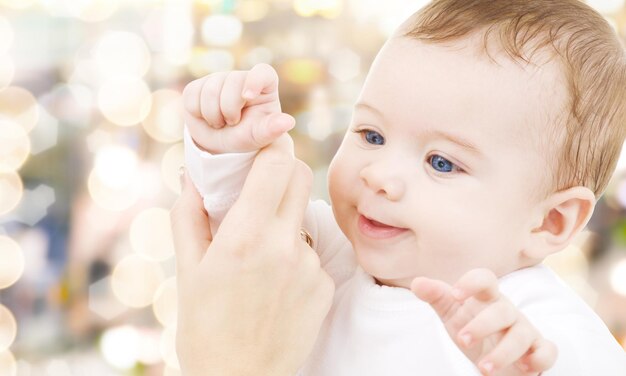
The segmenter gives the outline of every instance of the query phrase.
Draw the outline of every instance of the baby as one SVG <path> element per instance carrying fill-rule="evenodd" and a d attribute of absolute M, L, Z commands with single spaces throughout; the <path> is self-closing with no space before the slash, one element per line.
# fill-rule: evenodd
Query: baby
<path fill-rule="evenodd" d="M 349 129 L 330 167 L 328 178 L 332 209 L 322 201 L 310 202 L 303 225 L 310 234 L 324 270 L 335 280 L 336 296 L 309 359 L 300 372 L 304 375 L 537 375 L 626 375 L 626 355 L 594 312 L 541 263 L 544 258 L 565 248 L 586 224 L 615 167 L 626 134 L 626 54 L 608 22 L 590 8 L 577 0 L 436 0 L 408 19 L 384 45 L 372 66 L 358 100 Z M 267 65 L 256 65 L 252 70 L 213 74 L 190 83 L 184 91 L 186 114 L 186 164 L 191 177 L 203 197 L 215 233 L 221 219 L 235 200 L 256 152 L 294 127 L 294 118 L 281 112 L 276 71 Z"/>

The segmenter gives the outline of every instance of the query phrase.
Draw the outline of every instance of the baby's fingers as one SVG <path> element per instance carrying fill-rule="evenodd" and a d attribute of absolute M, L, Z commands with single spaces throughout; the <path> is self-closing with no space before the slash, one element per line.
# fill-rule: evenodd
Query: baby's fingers
<path fill-rule="evenodd" d="M 469 297 L 473 297 L 479 300 L 486 302 L 493 301 L 499 297 L 498 282 L 497 278 L 493 272 L 487 269 L 472 269 L 461 277 L 454 286 L 453 295 L 459 300 L 464 300 Z"/>
<path fill-rule="evenodd" d="M 507 367 L 518 367 L 515 363 L 530 350 L 532 345 L 539 337 L 538 333 L 531 326 L 528 322 L 522 319 L 515 322 L 498 342 L 495 346 L 478 364 L 479 368 L 487 375 L 492 374 L 494 371 L 503 369 Z M 526 370 L 519 369 L 525 373 Z"/>
<path fill-rule="evenodd" d="M 275 70 L 270 65 L 261 63 L 254 66 L 249 72 L 243 86 L 242 97 L 247 100 L 251 100 L 264 93 L 265 94 L 275 92 L 278 88 L 278 76 Z"/>
<path fill-rule="evenodd" d="M 445 323 L 456 310 L 458 303 L 451 293 L 451 287 L 445 282 L 424 277 L 416 277 L 411 284 L 411 291 L 420 299 L 431 305 L 436 312 Z"/>
<path fill-rule="evenodd" d="M 516 308 L 506 300 L 502 299 L 489 305 L 481 311 L 468 323 L 460 330 L 456 340 L 466 347 L 470 347 L 490 336 L 506 330 L 516 323 L 520 316 Z"/>
<path fill-rule="evenodd" d="M 526 372 L 535 373 L 539 373 L 547 370 L 553 366 L 557 358 L 558 350 L 554 343 L 544 338 L 538 338 L 533 344 L 530 349 L 522 358 L 518 363 L 520 368 L 521 369 Z"/>

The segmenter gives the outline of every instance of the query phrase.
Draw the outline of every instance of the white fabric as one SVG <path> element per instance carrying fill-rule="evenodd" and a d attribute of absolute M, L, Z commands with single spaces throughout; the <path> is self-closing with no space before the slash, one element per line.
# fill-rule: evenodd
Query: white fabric
<path fill-rule="evenodd" d="M 358 267 L 350 245 L 337 226 L 329 206 L 324 201 L 316 201 L 309 204 L 303 226 L 311 233 L 323 267 L 335 281 L 336 291 L 333 304 L 321 330 L 313 351 L 299 375 L 331 376 L 354 375 L 481 375 L 477 369 L 452 342 L 439 318 L 429 305 L 419 300 L 409 289 L 376 285 L 372 278 Z M 557 344 L 559 355 L 557 362 L 544 376 L 626 376 L 626 354 L 597 315 L 547 267 L 539 265 L 511 273 L 500 279 L 500 289 L 528 318 L 544 336 Z M 203 196 L 206 209 L 213 217 L 217 211 L 220 219 L 236 199 L 255 153 L 213 156 L 198 149 L 186 135 L 186 161 L 189 173 Z"/>

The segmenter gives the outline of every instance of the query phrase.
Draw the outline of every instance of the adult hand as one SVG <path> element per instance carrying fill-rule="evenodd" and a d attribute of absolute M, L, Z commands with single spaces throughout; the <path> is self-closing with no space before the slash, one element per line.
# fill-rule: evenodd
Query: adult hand
<path fill-rule="evenodd" d="M 332 279 L 321 269 L 318 256 L 301 238 L 299 232 L 308 199 L 312 177 L 310 169 L 291 155 L 291 139 L 285 136 L 260 151 L 249 174 L 240 196 L 223 221 L 216 236 L 212 240 L 207 213 L 203 210 L 202 201 L 191 181 L 185 173 L 182 194 L 170 212 L 177 254 L 178 308 L 177 349 L 181 369 L 185 375 L 294 375 L 311 351 L 322 323 L 331 306 L 334 289 Z"/>

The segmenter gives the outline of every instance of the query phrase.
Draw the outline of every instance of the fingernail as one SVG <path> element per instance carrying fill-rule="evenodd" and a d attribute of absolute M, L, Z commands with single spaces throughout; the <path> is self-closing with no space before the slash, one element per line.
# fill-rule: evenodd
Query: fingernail
<path fill-rule="evenodd" d="M 460 335 L 460 340 L 463 344 L 465 347 L 469 347 L 472 341 L 472 336 L 468 333 L 464 333 Z"/>
<path fill-rule="evenodd" d="M 484 362 L 483 364 L 482 362 L 481 368 L 488 374 L 490 374 L 494 369 L 494 364 L 491 362 Z"/>
<path fill-rule="evenodd" d="M 185 181 L 185 169 L 184 165 L 181 165 L 178 170 L 180 183 L 181 189 L 185 188 L 184 187 Z"/>

